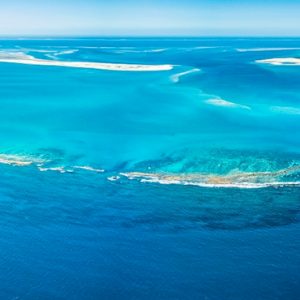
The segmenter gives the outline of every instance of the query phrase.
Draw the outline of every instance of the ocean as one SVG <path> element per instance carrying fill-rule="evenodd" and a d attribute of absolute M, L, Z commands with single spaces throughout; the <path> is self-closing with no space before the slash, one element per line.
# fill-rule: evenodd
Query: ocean
<path fill-rule="evenodd" d="M 300 223 L 300 38 L 20 38 L 0 40 L 0 299 L 160 299 L 247 300 L 300 299 Z"/>

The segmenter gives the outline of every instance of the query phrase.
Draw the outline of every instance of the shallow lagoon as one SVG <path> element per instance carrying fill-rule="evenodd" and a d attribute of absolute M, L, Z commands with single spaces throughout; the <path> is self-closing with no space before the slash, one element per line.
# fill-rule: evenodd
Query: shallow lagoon
<path fill-rule="evenodd" d="M 1 187 L 0 192 L 1 226 L 1 298 L 45 299 L 215 299 L 297 299 L 299 295 L 299 223 L 299 172 L 295 171 L 275 177 L 277 171 L 297 167 L 299 163 L 299 149 L 300 67 L 256 64 L 255 60 L 299 56 L 300 39 L 241 40 L 237 39 L 171 39 L 167 40 L 139 39 L 64 39 L 58 40 L 0 40 L 1 52 L 21 52 L 42 59 L 120 63 L 157 64 L 173 64 L 174 70 L 159 72 L 126 72 L 0 63 L 0 87 Z M 207 188 L 177 184 L 142 183 L 139 177 L 133 180 L 119 174 L 131 172 L 157 173 L 170 175 L 235 176 L 268 172 L 274 175 L 257 179 L 269 183 L 281 181 L 282 185 L 265 188 Z M 285 186 L 284 182 L 293 182 L 296 186 Z M 28 165 L 19 165 L 24 160 Z"/>

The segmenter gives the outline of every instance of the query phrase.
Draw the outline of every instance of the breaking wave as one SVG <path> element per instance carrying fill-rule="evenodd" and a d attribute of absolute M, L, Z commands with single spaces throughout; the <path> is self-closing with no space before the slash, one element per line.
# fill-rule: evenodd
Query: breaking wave
<path fill-rule="evenodd" d="M 175 74 L 171 76 L 171 78 L 172 82 L 177 83 L 180 81 L 181 77 L 192 74 L 198 72 L 202 71 L 201 70 L 197 68 L 196 68 L 186 71 Z"/>
<path fill-rule="evenodd" d="M 219 98 L 212 98 L 207 100 L 204 102 L 210 105 L 223 107 L 240 108 L 250 110 L 251 108 L 249 106 L 243 105 L 236 103 L 232 102 Z"/>

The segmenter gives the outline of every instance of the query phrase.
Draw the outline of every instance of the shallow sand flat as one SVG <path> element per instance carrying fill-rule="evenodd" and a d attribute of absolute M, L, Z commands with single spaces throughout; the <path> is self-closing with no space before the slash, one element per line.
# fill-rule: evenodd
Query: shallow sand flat
<path fill-rule="evenodd" d="M 45 161 L 40 159 L 36 159 L 34 158 L 16 155 L 6 154 L 0 154 L 0 164 L 5 164 L 15 166 L 28 166 L 33 164 L 44 163 Z"/>
<path fill-rule="evenodd" d="M 276 58 L 260 60 L 257 60 L 254 62 L 259 63 L 275 65 L 300 65 L 300 58 L 295 58 L 291 57 L 293 58 Z"/>
<path fill-rule="evenodd" d="M 278 113 L 280 113 L 292 115 L 300 115 L 300 108 L 287 106 L 272 106 L 271 109 L 271 111 Z"/>
<path fill-rule="evenodd" d="M 0 164 L 8 165 L 16 167 L 21 167 L 32 166 L 36 167 L 39 171 L 43 172 L 50 171 L 55 171 L 61 173 L 72 173 L 76 171 L 81 171 L 81 170 L 90 172 L 101 173 L 105 172 L 105 170 L 86 165 L 66 166 L 49 166 L 49 162 L 51 165 L 51 160 L 46 160 L 39 157 L 29 156 L 14 154 L 0 154 Z"/>
<path fill-rule="evenodd" d="M 37 59 L 31 56 L 23 54 L 23 55 L 18 54 L 16 55 L 8 54 L 0 55 L 0 62 L 5 63 L 11 63 L 32 65 L 55 66 L 65 67 L 80 68 L 94 69 L 116 71 L 168 71 L 173 69 L 173 66 L 168 64 L 162 65 L 152 65 L 130 64 L 104 63 L 94 62 L 82 62 L 62 61 L 41 59 Z"/>
<path fill-rule="evenodd" d="M 300 171 L 300 166 L 298 165 L 272 172 L 242 172 L 224 175 L 212 174 L 179 174 L 157 173 L 131 172 L 119 174 L 131 180 L 138 180 L 142 182 L 166 184 L 171 184 L 192 185 L 204 187 L 221 187 L 244 188 L 256 188 L 284 186 L 300 186 L 300 181 L 281 181 L 280 178 Z"/>
<path fill-rule="evenodd" d="M 239 52 L 260 52 L 277 51 L 293 51 L 300 50 L 300 48 L 298 47 L 272 47 L 268 48 L 237 48 L 236 50 Z"/>

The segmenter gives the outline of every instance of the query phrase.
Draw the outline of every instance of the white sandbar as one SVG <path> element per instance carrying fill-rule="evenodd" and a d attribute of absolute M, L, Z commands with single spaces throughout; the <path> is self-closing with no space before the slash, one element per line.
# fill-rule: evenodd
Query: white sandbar
<path fill-rule="evenodd" d="M 5 63 L 11 63 L 31 65 L 53 66 L 64 67 L 81 68 L 94 69 L 116 71 L 168 71 L 173 69 L 173 65 L 168 64 L 160 65 L 154 65 L 132 64 L 106 63 L 94 62 L 85 62 L 63 61 L 42 59 L 38 59 L 33 57 L 34 56 L 27 55 L 23 53 L 0 53 L 0 62 Z"/>
<path fill-rule="evenodd" d="M 295 58 L 291 57 L 293 58 L 276 58 L 260 60 L 256 60 L 256 63 L 270 64 L 273 65 L 293 65 L 291 66 L 298 65 L 299 67 L 300 63 L 300 58 Z"/>

